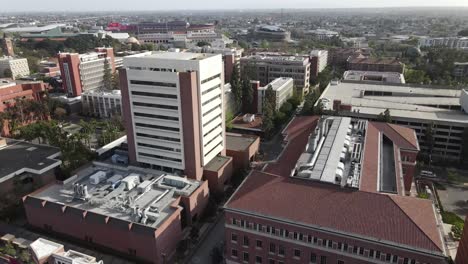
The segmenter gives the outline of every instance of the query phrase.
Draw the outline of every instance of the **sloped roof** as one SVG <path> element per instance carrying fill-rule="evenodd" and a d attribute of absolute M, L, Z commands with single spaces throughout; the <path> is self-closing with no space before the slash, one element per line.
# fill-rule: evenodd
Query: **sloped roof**
<path fill-rule="evenodd" d="M 334 185 L 288 177 L 281 177 L 276 175 L 258 171 L 253 171 L 226 205 L 227 210 L 234 209 L 252 213 L 257 215 L 292 221 L 298 223 L 328 229 L 336 232 L 356 235 L 367 238 L 438 253 L 442 252 L 443 244 L 437 232 L 437 224 L 431 201 L 415 198 L 386 195 L 343 188 Z"/>

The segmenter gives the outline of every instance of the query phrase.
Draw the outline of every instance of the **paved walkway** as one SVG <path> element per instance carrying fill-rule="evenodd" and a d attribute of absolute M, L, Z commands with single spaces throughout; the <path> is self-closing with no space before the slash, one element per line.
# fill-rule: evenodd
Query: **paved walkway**
<path fill-rule="evenodd" d="M 211 258 L 210 254 L 212 249 L 224 242 L 224 215 L 219 218 L 215 225 L 213 229 L 210 230 L 208 235 L 204 238 L 201 244 L 186 264 L 211 264 Z"/>
<path fill-rule="evenodd" d="M 74 250 L 94 257 L 98 260 L 102 260 L 106 264 L 131 264 L 135 263 L 118 257 L 106 254 L 93 250 L 75 245 L 68 242 L 58 240 L 49 236 L 36 233 L 30 231 L 24 228 L 4 223 L 0 223 L 0 235 L 2 236 L 7 233 L 19 238 L 23 238 L 28 240 L 33 241 L 41 237 L 54 242 L 64 245 L 65 250 Z"/>

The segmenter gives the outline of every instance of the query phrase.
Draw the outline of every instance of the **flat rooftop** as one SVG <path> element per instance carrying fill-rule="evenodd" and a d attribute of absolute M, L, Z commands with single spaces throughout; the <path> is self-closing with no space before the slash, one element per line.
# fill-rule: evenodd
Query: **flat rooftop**
<path fill-rule="evenodd" d="M 176 211 L 173 204 L 179 196 L 189 196 L 202 184 L 198 181 L 192 180 L 178 176 L 169 175 L 146 169 L 133 167 L 116 167 L 111 165 L 95 164 L 95 166 L 87 168 L 79 172 L 76 178 L 62 185 L 60 184 L 53 185 L 29 195 L 31 197 L 57 204 L 114 218 L 154 228 L 158 228 L 165 219 Z"/>
<path fill-rule="evenodd" d="M 226 133 L 226 148 L 227 150 L 238 151 L 244 151 L 248 149 L 259 137 L 257 136 L 253 136 L 249 135 L 241 134 Z"/>
<path fill-rule="evenodd" d="M 203 169 L 209 171 L 213 171 L 217 172 L 227 163 L 232 159 L 230 157 L 222 156 L 219 155 L 215 157 L 206 165 L 205 165 Z"/>
<path fill-rule="evenodd" d="M 350 70 L 352 71 L 346 71 L 343 75 L 343 79 L 345 80 L 360 81 L 377 81 L 393 83 L 405 83 L 405 79 L 403 75 L 403 74 L 396 72 L 386 72 L 364 71 L 354 71 Z"/>
<path fill-rule="evenodd" d="M 392 117 L 398 117 L 431 121 L 441 121 L 468 124 L 468 115 L 464 114 L 460 109 L 460 100 L 461 90 L 424 87 L 419 87 L 408 85 L 386 84 L 381 84 L 362 82 L 349 82 L 345 81 L 335 85 L 331 85 L 322 93 L 321 98 L 325 108 L 329 110 L 333 109 L 333 100 L 340 100 L 342 104 L 352 105 L 352 112 L 359 112 L 360 116 L 370 115 L 375 117 L 389 108 Z"/>
<path fill-rule="evenodd" d="M 41 145 L 6 138 L 6 146 L 0 146 L 0 183 L 24 172 L 28 172 L 34 174 L 41 174 L 60 165 L 61 161 L 55 158 L 60 154 L 60 149 L 51 146 Z"/>
<path fill-rule="evenodd" d="M 287 55 L 270 55 L 256 54 L 258 55 L 254 55 L 246 56 L 241 58 L 241 61 L 254 61 L 263 62 L 261 61 L 270 62 L 281 62 L 288 63 L 286 62 L 299 63 L 304 63 L 308 62 L 308 58 L 303 56 Z"/>
<path fill-rule="evenodd" d="M 126 56 L 129 58 L 141 57 L 150 59 L 171 60 L 179 60 L 183 61 L 198 60 L 202 60 L 206 58 L 217 56 L 220 56 L 217 54 L 200 53 L 184 52 L 162 52 L 156 51 L 154 52 L 147 52 L 134 55 Z"/>

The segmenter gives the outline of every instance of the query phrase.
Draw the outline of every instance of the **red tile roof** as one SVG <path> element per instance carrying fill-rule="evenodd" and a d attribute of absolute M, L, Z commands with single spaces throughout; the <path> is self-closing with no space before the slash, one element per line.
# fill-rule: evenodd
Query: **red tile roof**
<path fill-rule="evenodd" d="M 408 128 L 392 124 L 380 122 L 368 122 L 364 147 L 360 185 L 360 190 L 370 192 L 378 192 L 377 182 L 378 168 L 378 160 L 377 160 L 379 148 L 379 133 L 382 133 L 391 140 L 396 147 L 395 150 L 395 161 L 397 161 L 397 154 L 400 148 L 419 151 L 419 147 L 416 135 L 413 129 Z M 397 191 L 401 195 L 405 187 L 401 185 L 400 174 L 400 169 L 401 163 L 396 162 L 397 167 L 395 171 L 396 173 Z"/>
<path fill-rule="evenodd" d="M 288 143 L 278 158 L 277 162 L 270 164 L 266 167 L 264 171 L 269 173 L 273 173 L 277 175 L 281 175 L 287 177 L 290 175 L 296 164 L 300 156 L 304 151 L 309 139 L 309 135 L 312 133 L 316 126 L 319 119 L 319 117 L 315 116 L 304 116 L 300 117 L 295 117 L 287 127 L 283 130 L 283 134 L 285 139 Z"/>
<path fill-rule="evenodd" d="M 234 209 L 259 215 L 288 220 L 303 224 L 309 225 L 344 233 L 352 234 L 381 241 L 385 241 L 402 245 L 441 253 L 443 245 L 437 233 L 437 224 L 431 201 L 410 197 L 392 196 L 354 190 L 334 185 L 288 177 L 282 177 L 258 171 L 253 171 L 226 205 L 227 210 Z"/>

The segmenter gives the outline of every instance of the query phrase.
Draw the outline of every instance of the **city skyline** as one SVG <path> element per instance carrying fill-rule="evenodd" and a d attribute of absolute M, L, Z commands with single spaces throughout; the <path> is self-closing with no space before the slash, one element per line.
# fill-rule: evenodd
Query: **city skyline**
<path fill-rule="evenodd" d="M 53 0 L 42 3 L 27 0 L 13 2 L 6 6 L 2 6 L 3 12 L 33 12 L 74 11 L 78 10 L 83 11 L 149 11 L 194 10 L 237 10 L 260 9 L 278 9 L 282 8 L 293 9 L 299 8 L 304 9 L 339 8 L 374 8 L 397 7 L 468 7 L 468 2 L 463 0 L 447 0 L 442 5 L 440 1 L 431 0 L 427 1 L 419 0 L 401 1 L 403 0 L 391 1 L 380 1 L 358 0 L 350 1 L 343 5 L 340 1 L 329 1 L 325 3 L 320 1 L 302 1 L 304 0 L 289 1 L 288 4 L 278 0 L 268 1 L 264 0 L 256 1 L 254 3 L 244 0 L 229 3 L 206 0 L 201 3 L 195 3 L 185 0 L 179 1 L 176 3 L 167 3 L 163 5 L 149 1 L 143 0 L 132 1 L 131 3 L 122 0 L 108 1 L 100 1 L 98 2 L 87 0 L 76 2 L 70 2 L 65 6 L 57 0 Z"/>

